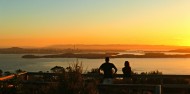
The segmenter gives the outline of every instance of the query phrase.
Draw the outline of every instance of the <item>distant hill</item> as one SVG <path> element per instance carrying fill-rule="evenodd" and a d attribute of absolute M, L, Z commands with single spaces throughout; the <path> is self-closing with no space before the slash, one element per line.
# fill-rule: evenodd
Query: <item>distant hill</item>
<path fill-rule="evenodd" d="M 1 48 L 0 50 L 0 54 L 30 54 L 28 53 L 37 54 L 53 54 L 58 53 L 65 52 L 65 50 L 61 50 L 51 49 L 35 48 L 24 48 L 16 47 L 13 47 L 9 48 Z"/>
<path fill-rule="evenodd" d="M 190 47 L 182 46 L 173 46 L 155 45 L 119 45 L 115 44 L 113 45 L 54 45 L 45 47 L 37 48 L 22 48 L 18 47 L 4 48 L 0 48 L 0 54 L 27 54 L 31 53 L 38 54 L 51 54 L 68 53 L 75 53 L 92 52 L 114 52 L 131 51 L 142 51 L 146 52 L 150 51 L 162 51 L 179 52 L 190 52 Z M 175 50 L 176 49 L 178 50 Z"/>
<path fill-rule="evenodd" d="M 190 48 L 185 48 L 187 49 L 182 49 L 170 50 L 170 52 L 177 52 L 186 53 L 190 53 Z"/>
<path fill-rule="evenodd" d="M 190 47 L 186 46 L 174 46 L 158 45 L 124 45 L 118 44 L 102 45 L 84 45 L 80 44 L 82 45 L 76 44 L 78 45 L 53 45 L 45 47 L 45 48 L 60 49 L 74 49 L 85 50 L 83 49 L 88 50 L 136 50 L 151 51 L 167 51 L 176 49 L 180 49 L 189 48 L 190 50 Z"/>
<path fill-rule="evenodd" d="M 82 58 L 95 59 L 106 58 L 104 57 L 108 56 L 112 58 L 190 58 L 190 54 L 176 55 L 178 54 L 174 55 L 167 55 L 164 53 L 146 53 L 142 55 L 128 54 L 111 53 L 110 53 L 64 53 L 62 54 L 45 55 L 23 55 L 22 58 Z"/>

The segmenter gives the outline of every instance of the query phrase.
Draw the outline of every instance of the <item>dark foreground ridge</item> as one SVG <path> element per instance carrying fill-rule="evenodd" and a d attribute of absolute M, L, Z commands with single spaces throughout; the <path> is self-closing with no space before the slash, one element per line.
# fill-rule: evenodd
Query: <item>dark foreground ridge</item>
<path fill-rule="evenodd" d="M 93 59 L 106 58 L 104 57 L 108 56 L 112 58 L 190 58 L 190 54 L 182 54 L 184 55 L 179 54 L 171 55 L 167 55 L 163 53 L 146 53 L 143 55 L 127 54 L 111 53 L 64 53 L 62 54 L 46 55 L 41 56 L 39 55 L 25 55 L 21 57 L 24 58 L 84 58 Z"/>
<path fill-rule="evenodd" d="M 190 75 L 164 75 L 156 73 L 144 74 L 134 74 L 131 78 L 125 79 L 123 78 L 123 74 L 115 74 L 115 77 L 112 84 L 102 84 L 101 81 L 103 80 L 102 75 L 92 72 L 87 73 L 89 74 L 82 74 L 81 72 L 77 71 L 72 71 L 69 69 L 61 73 L 57 71 L 57 72 L 50 73 L 36 72 L 21 72 L 17 74 L 12 74 L 2 77 L 0 77 L 0 83 L 1 85 L 0 90 L 0 94 L 190 94 L 190 85 L 189 83 Z"/>

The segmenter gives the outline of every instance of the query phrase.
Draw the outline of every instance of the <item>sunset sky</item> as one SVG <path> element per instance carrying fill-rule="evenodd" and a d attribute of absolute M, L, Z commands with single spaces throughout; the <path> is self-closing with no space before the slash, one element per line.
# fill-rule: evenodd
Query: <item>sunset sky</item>
<path fill-rule="evenodd" d="M 135 44 L 158 45 L 169 45 L 186 46 L 190 46 L 190 0 L 0 0 L 0 47 L 21 46 L 34 46 L 39 47 L 56 44 Z"/>

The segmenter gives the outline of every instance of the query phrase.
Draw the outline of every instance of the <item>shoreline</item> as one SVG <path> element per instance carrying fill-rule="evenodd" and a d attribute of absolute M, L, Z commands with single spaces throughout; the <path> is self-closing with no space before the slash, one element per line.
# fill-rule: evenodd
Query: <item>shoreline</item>
<path fill-rule="evenodd" d="M 106 57 L 115 58 L 190 58 L 190 54 L 185 54 L 181 55 L 177 54 L 171 55 L 167 55 L 163 53 L 146 53 L 143 55 L 127 54 L 111 53 L 103 53 L 105 54 L 101 53 L 103 54 L 99 53 L 64 53 L 62 54 L 45 55 L 31 55 L 33 54 L 27 55 L 23 55 L 22 58 L 79 58 L 94 59 L 101 59 Z"/>

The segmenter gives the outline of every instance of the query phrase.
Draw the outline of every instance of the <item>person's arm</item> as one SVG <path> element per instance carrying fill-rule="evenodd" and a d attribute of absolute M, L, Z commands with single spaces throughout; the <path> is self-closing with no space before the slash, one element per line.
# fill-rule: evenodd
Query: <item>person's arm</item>
<path fill-rule="evenodd" d="M 98 72 L 100 74 L 101 69 L 99 67 Z"/>
<path fill-rule="evenodd" d="M 101 74 L 102 66 L 103 65 L 101 65 L 98 70 L 98 73 Z"/>
<path fill-rule="evenodd" d="M 117 71 L 117 69 L 114 64 L 113 67 L 115 70 L 115 74 Z"/>
<path fill-rule="evenodd" d="M 122 71 L 124 75 L 125 73 L 125 68 L 122 68 Z"/>
<path fill-rule="evenodd" d="M 131 66 L 130 68 L 129 66 L 130 70 L 130 74 L 132 74 Z"/>

